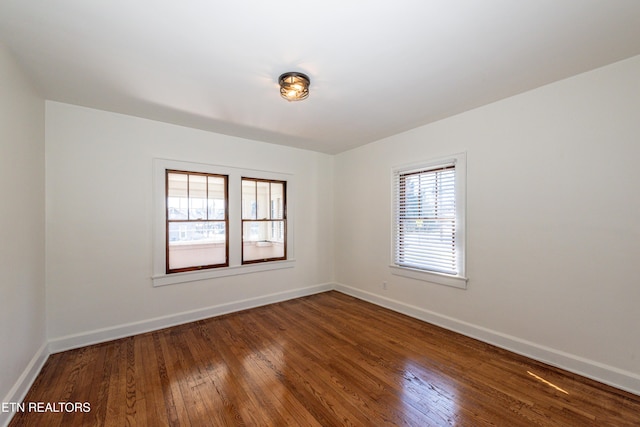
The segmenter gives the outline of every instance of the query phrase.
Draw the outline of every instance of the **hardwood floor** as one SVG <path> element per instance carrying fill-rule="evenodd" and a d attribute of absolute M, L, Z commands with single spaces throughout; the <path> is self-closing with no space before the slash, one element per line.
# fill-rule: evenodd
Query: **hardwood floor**
<path fill-rule="evenodd" d="M 18 412 L 10 426 L 216 426 L 239 425 L 264 426 L 371 426 L 394 425 L 429 426 L 455 425 L 460 426 L 640 426 L 640 397 L 549 366 L 333 291 L 52 355 L 51 355 L 25 399 L 25 405 L 52 404 L 49 412 Z M 88 402 L 90 411 L 67 411 L 59 402 Z"/>

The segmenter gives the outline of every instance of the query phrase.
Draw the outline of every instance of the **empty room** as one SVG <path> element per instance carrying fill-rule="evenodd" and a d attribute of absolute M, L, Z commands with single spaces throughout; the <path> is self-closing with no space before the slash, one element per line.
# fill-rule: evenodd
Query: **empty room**
<path fill-rule="evenodd" d="M 640 2 L 633 0 L 435 0 L 287 2 L 281 1 L 152 1 L 2 0 L 0 12 L 0 426 L 385 426 L 640 426 L 640 190 Z"/>

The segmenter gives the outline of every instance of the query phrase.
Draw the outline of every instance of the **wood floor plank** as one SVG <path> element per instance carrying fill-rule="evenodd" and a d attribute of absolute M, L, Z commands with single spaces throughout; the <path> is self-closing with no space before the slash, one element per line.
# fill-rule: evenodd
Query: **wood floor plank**
<path fill-rule="evenodd" d="M 182 402 L 181 396 L 178 391 L 174 380 L 172 381 L 173 376 L 166 364 L 166 360 L 165 341 L 164 337 L 165 333 L 161 332 L 152 333 L 153 349 L 156 365 L 158 369 L 156 373 L 161 387 L 167 419 L 169 426 L 176 427 L 181 425 L 180 418 L 186 418 L 186 411 Z"/>
<path fill-rule="evenodd" d="M 113 352 L 111 348 L 107 346 L 102 352 L 99 346 L 95 346 L 96 358 L 94 364 L 96 367 L 87 371 L 93 373 L 89 383 L 89 388 L 88 392 L 80 393 L 82 397 L 86 396 L 86 403 L 95 402 L 89 411 L 85 412 L 82 418 L 82 425 L 90 425 L 98 427 L 102 426 L 106 413 L 106 399 L 111 376 L 111 360 L 113 360 Z"/>
<path fill-rule="evenodd" d="M 116 350 L 112 368 L 112 379 L 109 385 L 109 389 L 107 397 L 107 419 L 113 425 L 126 425 L 126 413 L 127 409 L 126 392 L 126 361 L 126 349 L 127 343 L 132 338 L 125 338 L 114 343 Z"/>
<path fill-rule="evenodd" d="M 51 355 L 25 398 L 25 403 L 89 402 L 91 411 L 18 412 L 9 426 L 174 426 L 379 426 L 388 425 L 431 426 L 640 426 L 640 397 L 617 389 L 333 291 Z"/>
<path fill-rule="evenodd" d="M 165 394 L 163 390 L 160 372 L 161 369 L 158 364 L 158 360 L 154 352 L 155 349 L 153 332 L 141 336 L 138 350 L 140 355 L 138 368 L 141 372 L 141 376 L 145 381 L 145 388 L 144 397 L 146 404 L 147 425 L 162 426 L 170 426 L 169 422 L 168 413 L 165 406 L 166 405 Z M 171 406 L 171 401 L 168 405 Z"/>
<path fill-rule="evenodd" d="M 188 422 L 188 425 L 194 426 L 207 425 L 202 422 L 207 419 L 207 415 L 205 404 L 198 391 L 197 387 L 201 382 L 202 378 L 199 372 L 199 367 L 193 363 L 186 335 L 188 331 L 182 326 L 180 330 L 170 334 L 168 338 L 168 356 L 173 362 L 173 377 L 178 385 L 179 394 L 184 405 L 184 410 L 186 414 L 186 419 L 180 419 L 181 422 Z"/>

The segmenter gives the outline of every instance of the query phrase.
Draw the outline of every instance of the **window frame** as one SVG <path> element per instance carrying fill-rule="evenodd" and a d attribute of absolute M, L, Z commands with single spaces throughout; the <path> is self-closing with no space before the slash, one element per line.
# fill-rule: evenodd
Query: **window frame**
<path fill-rule="evenodd" d="M 260 170 L 169 159 L 155 158 L 153 162 L 152 229 L 152 271 L 151 280 L 154 287 L 267 271 L 292 268 L 296 265 L 294 241 L 294 212 L 291 203 L 295 189 L 295 176 L 291 173 Z M 228 195 L 227 214 L 229 219 L 228 228 L 228 266 L 166 274 L 166 169 L 197 172 L 228 176 L 227 187 Z M 251 176 L 269 180 L 286 181 L 287 217 L 287 229 L 286 238 L 287 250 L 286 259 L 263 263 L 241 264 L 241 176 Z"/>
<path fill-rule="evenodd" d="M 241 197 L 243 204 L 243 211 L 241 215 L 242 245 L 241 263 L 244 265 L 249 264 L 268 262 L 278 261 L 287 259 L 287 181 L 242 176 L 241 180 L 241 188 L 245 181 L 252 181 L 256 183 L 256 193 L 255 198 L 257 203 L 258 198 L 257 193 L 258 182 L 269 183 L 269 199 L 271 203 L 271 184 L 281 184 L 283 187 L 283 195 L 282 218 L 272 218 L 271 207 L 267 210 L 269 218 L 258 218 L 257 208 L 255 218 L 245 218 L 244 207 L 244 189 L 241 193 Z M 244 228 L 245 222 L 277 222 L 281 222 L 283 229 L 283 243 L 284 249 L 282 257 L 260 258 L 245 260 L 245 243 Z"/>
<path fill-rule="evenodd" d="M 392 274 L 404 277 L 463 289 L 467 288 L 468 279 L 466 275 L 466 153 L 463 152 L 448 156 L 392 168 L 392 202 L 391 206 L 392 212 L 392 222 L 391 257 L 390 269 Z M 419 172 L 439 169 L 453 165 L 455 172 L 455 198 L 456 210 L 455 214 L 456 258 L 457 274 L 450 274 L 432 270 L 406 266 L 398 264 L 398 249 L 399 241 L 402 237 L 399 228 L 400 180 L 399 176 Z"/>
<path fill-rule="evenodd" d="M 181 174 L 187 176 L 187 199 L 189 203 L 191 199 L 189 192 L 189 176 L 202 176 L 207 178 L 212 177 L 224 179 L 224 219 L 212 219 L 208 218 L 191 219 L 190 214 L 191 208 L 187 206 L 187 219 L 176 220 L 169 218 L 169 212 L 168 205 L 166 205 L 165 212 L 166 229 L 165 236 L 166 257 L 165 262 L 166 266 L 165 270 L 166 274 L 172 274 L 191 271 L 208 269 L 225 267 L 229 266 L 229 217 L 228 213 L 229 183 L 229 177 L 226 175 L 200 172 L 169 169 L 165 169 L 165 200 L 169 200 L 169 174 Z M 169 232 L 171 223 L 190 223 L 193 222 L 209 222 L 224 223 L 225 229 L 225 237 L 224 242 L 225 248 L 224 252 L 225 254 L 223 263 L 201 265 L 177 268 L 170 268 L 170 245 Z M 208 182 L 207 184 L 207 194 L 208 192 Z"/>

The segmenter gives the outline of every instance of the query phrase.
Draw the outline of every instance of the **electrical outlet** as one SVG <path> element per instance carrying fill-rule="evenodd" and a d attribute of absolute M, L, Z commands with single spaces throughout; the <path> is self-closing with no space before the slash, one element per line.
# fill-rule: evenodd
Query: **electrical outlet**
<path fill-rule="evenodd" d="M 387 290 L 387 283 L 385 280 L 382 284 L 383 290 Z"/>

